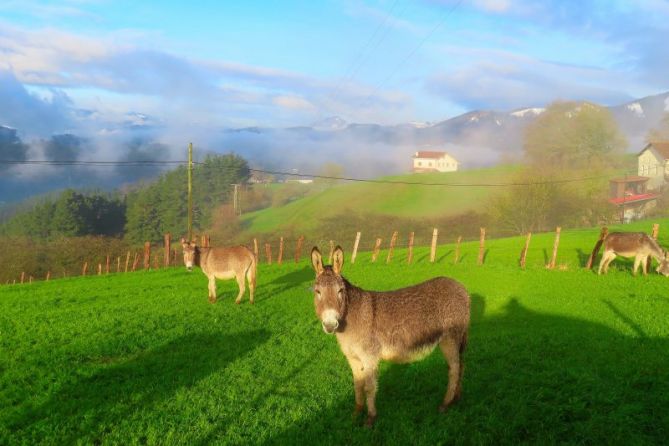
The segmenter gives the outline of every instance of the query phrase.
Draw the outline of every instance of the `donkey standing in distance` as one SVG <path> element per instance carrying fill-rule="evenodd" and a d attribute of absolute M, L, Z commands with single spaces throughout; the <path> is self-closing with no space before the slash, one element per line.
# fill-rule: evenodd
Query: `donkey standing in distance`
<path fill-rule="evenodd" d="M 243 246 L 206 248 L 197 246 L 195 242 L 188 242 L 182 237 L 181 242 L 183 249 L 185 267 L 191 272 L 194 265 L 200 266 L 203 272 L 208 278 L 209 300 L 212 304 L 216 302 L 216 279 L 229 279 L 236 278 L 239 288 L 239 293 L 234 303 L 239 304 L 245 292 L 246 286 L 245 282 L 248 281 L 250 293 L 250 303 L 254 304 L 254 294 L 256 283 L 256 269 L 257 263 L 254 253 L 249 249 Z"/>
<path fill-rule="evenodd" d="M 353 285 L 341 275 L 344 255 L 341 247 L 337 246 L 333 254 L 333 266 L 323 266 L 321 252 L 314 246 L 311 255 L 312 264 L 316 272 L 314 291 L 315 310 L 325 332 L 336 335 L 338 342 L 352 369 L 355 394 L 355 417 L 361 412 L 366 398 L 367 410 L 367 426 L 372 427 L 377 415 L 375 400 L 377 385 L 378 364 L 381 359 L 396 362 L 412 362 L 425 358 L 438 344 L 448 363 L 448 387 L 439 411 L 445 411 L 447 407 L 460 398 L 463 369 L 463 354 L 465 349 L 470 317 L 470 298 L 464 287 L 454 280 L 444 277 L 438 277 L 414 286 L 387 292 L 366 291 Z"/>
<path fill-rule="evenodd" d="M 618 255 L 625 257 L 635 257 L 633 275 L 637 275 L 636 274 L 640 264 L 643 268 L 643 274 L 647 276 L 649 257 L 651 256 L 655 258 L 659 264 L 655 271 L 666 276 L 669 275 L 669 263 L 667 260 L 666 253 L 654 239 L 645 233 L 641 232 L 632 233 L 618 232 L 607 233 L 606 231 L 602 231 L 602 235 L 596 244 L 590 257 L 594 259 L 599 251 L 600 247 L 604 244 L 604 249 L 598 270 L 598 274 L 607 273 L 609 265 Z"/>

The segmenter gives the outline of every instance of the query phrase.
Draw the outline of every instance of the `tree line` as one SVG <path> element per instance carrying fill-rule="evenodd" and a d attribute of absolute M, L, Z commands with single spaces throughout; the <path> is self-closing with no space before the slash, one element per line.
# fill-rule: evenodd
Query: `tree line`
<path fill-rule="evenodd" d="M 46 197 L 30 208 L 18 211 L 0 226 L 0 235 L 15 237 L 29 237 L 46 241 L 64 237 L 78 237 L 94 235 L 122 237 L 134 245 L 146 241 L 159 242 L 165 233 L 184 234 L 187 227 L 187 170 L 185 165 L 159 175 L 156 180 L 135 185 L 127 191 L 102 192 L 98 191 L 86 192 L 67 189 L 55 196 Z M 231 199 L 232 184 L 246 182 L 250 173 L 247 161 L 234 154 L 221 155 L 209 155 L 193 169 L 194 230 L 206 228 L 211 224 L 212 214 L 215 208 Z"/>

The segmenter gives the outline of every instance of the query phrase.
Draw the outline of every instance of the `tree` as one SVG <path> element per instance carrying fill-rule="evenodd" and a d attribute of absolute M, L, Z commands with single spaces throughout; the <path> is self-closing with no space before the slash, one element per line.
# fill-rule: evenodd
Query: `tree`
<path fill-rule="evenodd" d="M 574 169 L 586 167 L 590 170 L 600 168 L 618 166 L 627 143 L 619 130 L 610 112 L 604 108 L 591 103 L 555 102 L 533 123 L 529 125 L 526 131 L 524 147 L 526 158 L 533 167 L 543 170 L 553 170 Z"/>
<path fill-rule="evenodd" d="M 328 177 L 332 177 L 330 178 L 316 178 L 316 182 L 330 186 L 335 184 L 340 181 L 332 178 L 339 178 L 344 175 L 344 168 L 339 164 L 332 162 L 327 162 L 322 165 L 318 171 L 318 176 Z"/>

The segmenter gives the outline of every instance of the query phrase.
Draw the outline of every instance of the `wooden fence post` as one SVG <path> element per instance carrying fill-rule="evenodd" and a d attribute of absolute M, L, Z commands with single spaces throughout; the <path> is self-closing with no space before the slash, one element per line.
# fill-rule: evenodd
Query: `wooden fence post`
<path fill-rule="evenodd" d="M 295 254 L 295 263 L 298 263 L 300 260 L 302 247 L 304 239 L 304 236 L 300 236 L 297 240 L 297 242 Z"/>
<path fill-rule="evenodd" d="M 31 274 L 29 277 L 29 283 L 31 284 L 33 280 L 33 276 Z"/>
<path fill-rule="evenodd" d="M 272 263 L 271 246 L 269 243 L 265 243 L 265 248 L 267 263 L 271 265 Z"/>
<path fill-rule="evenodd" d="M 177 264 L 177 250 L 178 249 L 174 248 L 172 250 L 173 257 L 172 255 L 172 264 L 175 265 Z"/>
<path fill-rule="evenodd" d="M 414 232 L 413 231 L 409 233 L 408 248 L 408 252 L 407 263 L 410 264 L 412 263 L 413 257 L 414 234 Z"/>
<path fill-rule="evenodd" d="M 259 255 L 259 251 L 258 242 L 256 238 L 254 238 L 253 241 L 254 249 L 254 253 L 257 260 L 258 261 L 260 260 Z"/>
<path fill-rule="evenodd" d="M 376 262 L 377 256 L 378 256 L 382 240 L 381 238 L 377 238 L 375 244 L 373 252 L 371 262 L 372 260 L 372 263 Z"/>
<path fill-rule="evenodd" d="M 394 231 L 392 235 L 387 256 L 386 263 L 389 264 L 392 258 L 394 247 L 395 246 L 398 235 L 398 231 Z"/>
<path fill-rule="evenodd" d="M 559 244 L 561 229 L 561 227 L 557 227 L 556 230 L 556 234 L 553 249 L 552 256 L 550 262 L 548 266 L 549 269 L 553 269 L 555 267 L 558 248 Z"/>
<path fill-rule="evenodd" d="M 85 261 L 82 267 L 82 275 L 84 275 L 85 277 L 87 270 L 88 266 L 88 262 Z"/>
<path fill-rule="evenodd" d="M 144 259 L 143 263 L 144 269 L 149 269 L 150 265 L 151 244 L 147 241 L 144 245 Z"/>
<path fill-rule="evenodd" d="M 591 269 L 592 265 L 594 261 L 594 249 L 593 249 L 586 263 L 585 269 Z M 597 243 L 605 238 L 608 233 L 608 228 L 605 226 L 601 229 L 599 238 Z"/>
<path fill-rule="evenodd" d="M 125 271 L 127 274 L 129 267 L 130 251 L 127 251 L 126 259 L 125 264 Z"/>
<path fill-rule="evenodd" d="M 98 265 L 98 275 L 101 275 L 102 273 L 102 265 L 100 262 Z"/>
<path fill-rule="evenodd" d="M 456 264 L 458 263 L 460 258 L 461 246 L 462 236 L 458 236 L 456 243 L 455 253 L 454 260 L 454 264 Z"/>
<path fill-rule="evenodd" d="M 108 254 L 106 257 L 106 266 L 105 273 L 108 274 L 109 274 L 110 270 L 110 257 Z"/>
<path fill-rule="evenodd" d="M 329 259 L 328 263 L 331 264 L 332 264 L 333 258 L 334 248 L 335 248 L 333 239 L 332 241 L 331 239 L 329 242 L 330 249 L 329 254 Z"/>
<path fill-rule="evenodd" d="M 25 273 L 23 270 L 20 277 L 20 283 L 23 284 L 25 279 Z"/>
<path fill-rule="evenodd" d="M 351 264 L 354 264 L 355 262 L 356 257 L 361 235 L 361 232 L 357 231 L 355 240 L 351 257 Z"/>
<path fill-rule="evenodd" d="M 528 232 L 523 250 L 522 249 L 520 260 L 520 267 L 525 270 L 526 262 L 526 258 L 530 243 L 531 237 L 531 232 Z"/>
<path fill-rule="evenodd" d="M 485 228 L 480 228 L 480 244 L 479 249 L 478 262 L 477 260 L 478 265 L 483 265 L 484 261 L 485 253 Z"/>
<path fill-rule="evenodd" d="M 46 275 L 46 281 L 49 281 L 50 279 L 51 273 L 49 270 Z"/>
<path fill-rule="evenodd" d="M 279 252 L 277 260 L 277 264 L 281 265 L 282 264 L 284 245 L 284 238 L 282 237 L 280 237 L 279 250 Z"/>
<path fill-rule="evenodd" d="M 164 235 L 164 265 L 165 267 L 169 267 L 170 263 L 171 245 L 171 235 L 169 232 Z"/>
<path fill-rule="evenodd" d="M 119 256 L 117 256 L 117 265 L 116 272 L 119 273 L 120 271 L 120 265 L 121 257 Z"/>
<path fill-rule="evenodd" d="M 135 253 L 132 266 L 132 272 L 136 271 L 137 265 L 138 267 L 139 259 L 139 254 L 137 253 Z"/>
<path fill-rule="evenodd" d="M 657 240 L 659 233 L 659 224 L 655 223 L 657 224 L 653 224 L 652 231 L 652 238 L 656 240 Z"/>
<path fill-rule="evenodd" d="M 160 264 L 157 253 L 153 258 L 154 260 L 154 269 L 157 270 L 160 268 Z"/>
<path fill-rule="evenodd" d="M 430 262 L 434 263 L 436 256 L 436 252 L 438 233 L 438 229 L 434 227 L 433 232 L 431 245 Z"/>

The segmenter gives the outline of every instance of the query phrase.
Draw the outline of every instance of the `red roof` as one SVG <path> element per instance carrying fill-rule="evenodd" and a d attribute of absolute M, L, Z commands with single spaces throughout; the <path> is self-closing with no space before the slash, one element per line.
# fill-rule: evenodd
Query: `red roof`
<path fill-rule="evenodd" d="M 636 202 L 649 200 L 658 198 L 659 196 L 658 194 L 650 193 L 644 193 L 646 194 L 641 194 L 609 199 L 609 202 L 618 205 L 626 204 Z"/>
<path fill-rule="evenodd" d="M 440 151 L 417 151 L 413 157 L 414 158 L 427 158 L 438 159 L 444 157 L 446 154 L 446 152 Z"/>
<path fill-rule="evenodd" d="M 643 153 L 645 150 L 651 147 L 655 149 L 664 159 L 669 159 L 669 141 L 658 141 L 654 142 L 649 142 L 644 148 L 639 154 Z"/>

